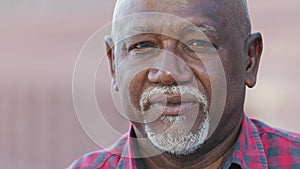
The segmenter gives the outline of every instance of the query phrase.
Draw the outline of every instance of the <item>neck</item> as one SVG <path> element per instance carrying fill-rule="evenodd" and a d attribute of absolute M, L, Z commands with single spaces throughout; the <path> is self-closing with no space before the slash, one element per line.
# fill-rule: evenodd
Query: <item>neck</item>
<path fill-rule="evenodd" d="M 217 145 L 208 145 L 211 144 L 215 144 L 215 142 L 211 142 L 208 140 L 201 148 L 197 150 L 193 153 L 188 155 L 178 156 L 167 153 L 164 153 L 153 157 L 143 158 L 144 162 L 148 169 L 169 168 L 175 168 L 173 169 L 180 168 L 220 168 L 230 153 L 239 134 L 240 126 L 241 126 L 242 118 L 233 129 L 229 133 L 229 134 L 220 141 L 219 141 Z M 212 148 L 206 148 L 208 147 L 214 147 Z"/>

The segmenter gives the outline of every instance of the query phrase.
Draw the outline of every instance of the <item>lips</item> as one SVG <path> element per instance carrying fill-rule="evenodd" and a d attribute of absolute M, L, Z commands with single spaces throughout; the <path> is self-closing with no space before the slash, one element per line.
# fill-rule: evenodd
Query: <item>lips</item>
<path fill-rule="evenodd" d="M 188 94 L 181 95 L 175 94 L 171 95 L 161 94 L 157 94 L 152 96 L 149 98 L 149 106 L 159 112 L 162 113 L 163 116 L 176 116 L 189 110 L 200 104 L 199 100 L 197 100 L 197 98 L 192 95 Z"/>

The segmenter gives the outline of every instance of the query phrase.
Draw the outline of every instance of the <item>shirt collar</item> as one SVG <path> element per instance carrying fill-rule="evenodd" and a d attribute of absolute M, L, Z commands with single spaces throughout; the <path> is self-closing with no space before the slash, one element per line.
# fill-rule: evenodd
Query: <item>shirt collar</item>
<path fill-rule="evenodd" d="M 252 121 L 245 115 L 244 116 L 239 136 L 235 144 L 233 149 L 223 165 L 222 169 L 226 169 L 230 167 L 233 163 L 238 164 L 242 168 L 256 168 L 267 169 L 268 167 L 265 153 L 263 147 L 263 145 L 256 127 Z M 123 150 L 122 155 L 118 168 L 122 168 L 124 169 L 131 168 L 133 169 L 144 168 L 144 165 L 141 159 L 137 158 L 138 154 L 135 141 L 133 138 L 136 138 L 135 132 L 134 132 L 132 124 L 130 124 L 129 133 L 127 136 L 127 142 Z"/>
<path fill-rule="evenodd" d="M 144 164 L 142 161 L 142 159 L 138 158 L 139 156 L 137 149 L 137 144 L 135 139 L 136 137 L 136 135 L 132 124 L 130 124 L 129 131 L 129 133 L 125 136 L 127 137 L 127 141 L 123 150 L 121 154 L 120 160 L 117 168 L 120 169 L 136 169 L 145 168 Z"/>
<path fill-rule="evenodd" d="M 233 163 L 237 164 L 242 168 L 257 168 L 266 169 L 268 168 L 266 156 L 264 150 L 263 145 L 256 127 L 252 121 L 245 115 L 244 116 L 242 123 L 241 130 L 238 138 L 235 144 L 233 149 L 223 165 L 222 169 L 226 169 L 230 167 Z"/>

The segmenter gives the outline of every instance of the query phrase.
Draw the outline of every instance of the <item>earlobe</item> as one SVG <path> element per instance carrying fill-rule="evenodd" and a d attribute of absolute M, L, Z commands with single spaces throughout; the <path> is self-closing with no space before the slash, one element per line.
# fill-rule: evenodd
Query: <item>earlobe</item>
<path fill-rule="evenodd" d="M 111 36 L 106 36 L 105 38 L 106 52 L 107 58 L 108 56 L 109 63 L 112 79 L 112 88 L 116 91 L 118 91 L 118 87 L 115 74 L 115 63 L 114 48 L 114 44 Z"/>
<path fill-rule="evenodd" d="M 245 80 L 246 85 L 250 88 L 254 87 L 256 83 L 258 68 L 259 68 L 259 64 L 263 49 L 263 45 L 262 36 L 260 33 L 252 33 L 254 34 L 250 34 L 246 41 L 246 45 L 247 49 L 246 48 L 247 53 L 246 70 L 246 82 Z"/>

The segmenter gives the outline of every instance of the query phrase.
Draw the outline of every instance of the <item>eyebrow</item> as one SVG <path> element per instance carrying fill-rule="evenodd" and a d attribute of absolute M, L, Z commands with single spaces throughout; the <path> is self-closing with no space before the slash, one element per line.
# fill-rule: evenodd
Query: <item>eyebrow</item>
<path fill-rule="evenodd" d="M 188 24 L 190 25 L 186 25 L 182 27 L 182 31 L 183 30 L 187 32 L 194 32 L 207 33 L 207 35 L 217 37 L 215 38 L 219 38 L 220 37 L 216 34 L 216 30 L 215 27 L 205 24 L 197 26 L 196 25 L 192 25 Z"/>

